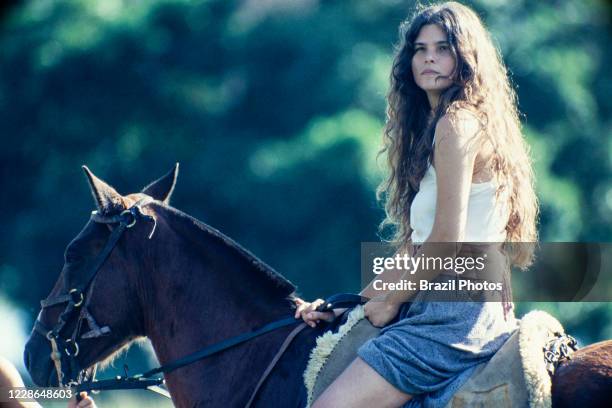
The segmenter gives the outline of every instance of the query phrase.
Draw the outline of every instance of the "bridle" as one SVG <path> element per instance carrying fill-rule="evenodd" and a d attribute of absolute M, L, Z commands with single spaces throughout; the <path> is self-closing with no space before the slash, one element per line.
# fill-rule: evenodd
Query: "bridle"
<path fill-rule="evenodd" d="M 100 327 L 88 309 L 96 277 L 98 272 L 119 241 L 125 230 L 131 228 L 140 220 L 153 222 L 153 227 L 148 237 L 152 238 L 156 225 L 156 221 L 154 217 L 144 214 L 141 210 L 142 206 L 154 200 L 150 197 L 146 197 L 136 202 L 133 206 L 117 215 L 104 215 L 97 211 L 92 211 L 91 220 L 100 224 L 118 224 L 113 230 L 101 252 L 95 258 L 92 266 L 78 282 L 70 282 L 68 274 L 64 274 L 64 286 L 66 293 L 42 300 L 41 305 L 42 310 L 60 304 L 66 304 L 64 311 L 60 314 L 56 323 L 52 328 L 46 327 L 40 320 L 40 314 L 34 325 L 35 331 L 45 337 L 50 343 L 52 351 L 50 357 L 54 364 L 59 386 L 73 386 L 85 381 L 94 381 L 97 364 L 88 372 L 82 370 L 76 358 L 79 354 L 79 339 L 91 339 L 109 335 L 112 330 L 107 326 Z M 69 337 L 62 337 L 62 330 L 76 318 L 75 328 Z M 79 337 L 84 320 L 91 329 Z"/>
<path fill-rule="evenodd" d="M 118 224 L 113 230 L 104 247 L 94 260 L 92 267 L 80 282 L 69 282 L 68 273 L 64 277 L 64 288 L 68 288 L 64 294 L 40 301 L 42 309 L 65 303 L 66 307 L 60 315 L 54 327 L 50 329 L 40 321 L 40 314 L 33 328 L 50 342 L 52 351 L 50 357 L 54 364 L 59 387 L 76 387 L 78 400 L 82 391 L 130 389 L 149 389 L 170 398 L 166 390 L 158 386 L 164 383 L 164 378 L 154 378 L 157 374 L 170 372 L 280 328 L 301 323 L 288 334 L 275 356 L 267 367 L 251 394 L 247 407 L 253 403 L 258 391 L 292 341 L 307 325 L 292 316 L 271 322 L 255 330 L 237 335 L 206 347 L 179 359 L 137 375 L 97 381 L 95 379 L 97 364 L 88 370 L 82 370 L 76 358 L 79 354 L 78 340 L 83 321 L 86 320 L 90 330 L 79 337 L 83 339 L 91 339 L 109 335 L 112 330 L 107 326 L 100 327 L 88 309 L 97 274 L 104 263 L 117 244 L 125 230 L 133 227 L 140 220 L 153 222 L 153 226 L 148 236 L 151 240 L 156 228 L 156 219 L 142 212 L 141 207 L 154 200 L 147 196 L 117 215 L 104 215 L 92 210 L 91 220 L 100 224 Z M 358 295 L 340 294 L 331 297 L 316 310 L 327 311 L 337 307 L 349 307 L 366 301 Z M 73 318 L 77 318 L 75 328 L 69 338 L 62 337 L 61 332 Z"/>

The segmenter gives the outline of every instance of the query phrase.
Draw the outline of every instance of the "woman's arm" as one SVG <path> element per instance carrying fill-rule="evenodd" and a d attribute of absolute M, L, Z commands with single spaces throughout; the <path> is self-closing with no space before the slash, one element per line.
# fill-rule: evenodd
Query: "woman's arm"
<path fill-rule="evenodd" d="M 452 121 L 445 115 L 438 122 L 435 132 L 435 164 L 437 183 L 437 196 L 434 223 L 431 233 L 414 257 L 455 257 L 459 251 L 464 238 L 467 219 L 467 209 L 475 160 L 478 152 L 479 122 L 470 114 L 460 112 L 457 119 Z M 401 304 L 410 300 L 417 291 L 375 290 L 372 282 L 359 293 L 372 300 L 366 304 L 366 315 L 375 326 L 382 326 L 394 318 Z M 376 280 L 390 283 L 412 278 L 432 280 L 442 271 L 432 269 L 428 270 L 420 268 L 411 275 L 404 270 L 390 269 L 377 276 Z M 334 317 L 331 313 L 321 313 L 313 310 L 324 301 L 320 299 L 311 303 L 300 300 L 297 303 L 296 318 L 302 316 L 312 327 L 320 319 L 329 320 Z M 402 255 L 406 253 L 412 255 L 411 247 L 407 246 L 398 252 Z"/>
<path fill-rule="evenodd" d="M 11 388 L 26 387 L 21 376 L 13 364 L 4 357 L 0 356 L 0 388 Z M 91 397 L 87 396 L 86 392 L 81 393 L 83 400 L 78 403 L 76 402 L 76 398 L 71 400 L 68 405 L 68 408 L 96 408 L 96 405 Z M 23 402 L 19 400 L 15 400 L 11 402 L 0 403 L 0 406 L 10 408 L 8 407 L 23 408 L 41 408 L 41 405 L 36 402 Z"/>
<path fill-rule="evenodd" d="M 462 114 L 452 122 L 446 115 L 441 118 L 436 127 L 435 160 L 435 167 L 437 190 L 436 208 L 433 228 L 428 241 L 433 242 L 460 242 L 464 240 L 467 217 L 467 211 L 474 167 L 479 148 L 479 124 L 474 117 L 468 114 Z"/>
<path fill-rule="evenodd" d="M 473 116 L 468 114 L 460 114 L 456 120 L 451 120 L 445 115 L 438 122 L 435 132 L 435 168 L 437 184 L 437 196 L 434 222 L 431 233 L 414 257 L 455 257 L 461 247 L 461 243 L 464 239 L 467 220 L 467 211 L 474 164 L 478 151 L 478 136 L 479 124 Z M 400 304 L 409 300 L 417 292 L 413 291 L 388 291 L 374 290 L 372 282 L 361 292 L 366 297 L 382 299 L 387 303 Z M 442 271 L 438 270 L 427 270 L 422 268 L 415 271 L 412 275 L 402 270 L 387 270 L 376 278 L 388 282 L 397 282 L 403 279 L 415 278 L 432 280 Z"/>

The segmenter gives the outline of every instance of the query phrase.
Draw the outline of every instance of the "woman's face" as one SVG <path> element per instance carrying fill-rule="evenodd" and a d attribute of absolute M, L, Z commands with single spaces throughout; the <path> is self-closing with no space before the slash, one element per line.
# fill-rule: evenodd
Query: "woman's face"
<path fill-rule="evenodd" d="M 417 85 L 426 92 L 431 103 L 433 97 L 436 101 L 441 92 L 448 88 L 452 83 L 451 78 L 442 78 L 442 76 L 449 77 L 453 71 L 455 66 L 455 59 L 450 49 L 450 45 L 445 31 L 435 24 L 429 24 L 422 27 L 414 43 L 414 55 L 412 61 L 412 70 L 415 81 Z"/>

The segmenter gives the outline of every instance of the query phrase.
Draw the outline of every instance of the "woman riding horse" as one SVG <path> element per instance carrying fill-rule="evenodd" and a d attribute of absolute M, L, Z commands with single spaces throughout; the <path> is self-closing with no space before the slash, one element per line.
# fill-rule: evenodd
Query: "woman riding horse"
<path fill-rule="evenodd" d="M 375 289 L 371 283 L 361 294 L 372 299 L 365 306 L 365 314 L 375 326 L 383 327 L 397 317 L 398 321 L 384 328 L 379 336 L 361 347 L 355 360 L 314 403 L 313 408 L 331 407 L 410 406 L 443 407 L 472 374 L 475 367 L 491 358 L 516 327 L 508 277 L 510 264 L 526 269 L 532 262 L 534 252 L 527 246 L 520 246 L 511 256 L 504 242 L 537 242 L 536 224 L 538 205 L 534 190 L 532 166 L 521 130 L 515 94 L 508 79 L 506 69 L 487 31 L 474 11 L 454 1 L 423 8 L 400 27 L 400 41 L 392 66 L 383 151 L 386 155 L 390 173 L 377 192 L 386 199 L 386 217 L 381 226 L 395 226 L 393 241 L 399 253 L 430 257 L 441 254 L 456 257 L 463 243 L 489 243 L 502 254 L 502 260 L 493 266 L 502 276 L 503 288 L 498 302 L 451 301 L 438 303 L 428 298 L 428 292 L 421 292 L 413 299 L 414 292 Z M 314 327 L 319 320 L 331 320 L 334 315 L 315 311 L 322 301 L 306 302 L 298 298 L 296 315 Z M 420 270 L 415 274 L 434 282 L 452 280 L 453 271 Z M 407 277 L 396 269 L 384 272 L 383 280 L 394 282 Z M 432 243 L 453 243 L 445 246 Z"/>

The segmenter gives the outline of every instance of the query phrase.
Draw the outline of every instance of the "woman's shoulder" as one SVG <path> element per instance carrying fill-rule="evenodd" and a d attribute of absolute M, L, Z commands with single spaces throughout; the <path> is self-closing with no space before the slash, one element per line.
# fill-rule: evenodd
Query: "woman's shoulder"
<path fill-rule="evenodd" d="M 460 109 L 448 112 L 441 116 L 436 124 L 434 138 L 434 148 L 438 147 L 440 142 L 446 139 L 449 145 L 453 145 L 457 148 L 463 150 L 467 145 L 471 150 L 478 151 L 478 146 L 484 133 L 482 124 L 477 115 L 473 112 L 467 109 Z"/>
<path fill-rule="evenodd" d="M 477 113 L 472 110 L 465 108 L 461 108 L 450 111 L 441 116 L 436 125 L 436 133 L 450 133 L 448 132 L 456 133 L 461 136 L 470 137 L 479 134 L 483 127 L 482 123 Z"/>

